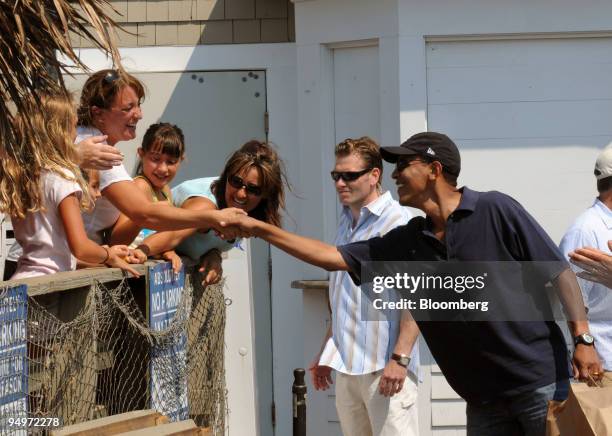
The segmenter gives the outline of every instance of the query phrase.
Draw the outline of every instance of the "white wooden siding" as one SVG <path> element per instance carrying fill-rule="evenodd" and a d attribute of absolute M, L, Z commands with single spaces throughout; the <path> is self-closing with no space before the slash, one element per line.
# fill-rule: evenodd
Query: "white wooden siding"
<path fill-rule="evenodd" d="M 466 418 L 465 413 L 465 403 L 450 386 L 444 377 L 439 367 L 435 362 L 422 336 L 419 341 L 421 364 L 421 382 L 418 389 L 419 431 L 419 436 L 428 436 L 439 435 L 454 436 L 465 435 Z"/>
<path fill-rule="evenodd" d="M 445 132 L 457 142 L 462 152 L 463 168 L 459 183 L 483 190 L 497 189 L 514 196 L 535 216 L 557 243 L 573 219 L 592 202 L 596 194 L 593 173 L 594 161 L 600 149 L 612 142 L 612 38 L 561 38 L 546 39 L 446 42 L 431 42 L 427 44 L 427 73 L 428 129 Z"/>
<path fill-rule="evenodd" d="M 435 373 L 434 374 L 432 370 L 431 381 L 431 399 L 434 400 L 457 399 L 461 399 L 457 393 L 452 389 L 446 380 L 442 373 Z"/>

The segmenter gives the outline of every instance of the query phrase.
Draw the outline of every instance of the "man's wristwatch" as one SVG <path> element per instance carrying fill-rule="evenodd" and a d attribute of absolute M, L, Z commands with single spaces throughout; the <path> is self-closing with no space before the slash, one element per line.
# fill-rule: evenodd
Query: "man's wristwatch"
<path fill-rule="evenodd" d="M 395 361 L 400 365 L 406 368 L 407 368 L 408 365 L 410 361 L 410 357 L 408 356 L 409 355 L 392 353 L 391 355 L 391 359 Z"/>
<path fill-rule="evenodd" d="M 576 345 L 581 344 L 590 346 L 594 345 L 595 340 L 593 336 L 589 333 L 583 333 L 574 337 L 574 345 Z"/>

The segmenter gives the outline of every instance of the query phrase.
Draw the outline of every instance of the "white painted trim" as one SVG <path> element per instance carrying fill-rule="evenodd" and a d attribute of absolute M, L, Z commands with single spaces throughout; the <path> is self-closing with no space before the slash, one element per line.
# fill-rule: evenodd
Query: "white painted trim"
<path fill-rule="evenodd" d="M 391 38 L 381 38 L 378 45 L 379 65 L 380 114 L 380 146 L 393 146 L 401 143 L 400 126 L 400 104 L 399 85 L 400 81 L 399 70 L 399 42 L 397 37 Z M 388 171 L 383 173 L 389 176 L 391 172 Z"/>
<path fill-rule="evenodd" d="M 243 297 L 250 299 L 249 300 L 249 311 L 251 335 L 250 352 L 251 360 L 253 375 L 256 377 L 258 373 L 257 360 L 257 346 L 255 336 L 255 332 L 256 328 L 255 323 L 255 308 L 252 300 L 254 297 L 254 289 L 255 281 L 253 275 L 253 255 L 250 240 L 247 241 L 248 247 L 246 251 L 247 257 L 249 293 Z M 253 400 L 254 406 L 255 436 L 261 436 L 261 418 L 259 413 L 261 405 L 259 401 L 258 390 L 258 384 L 256 380 L 253 384 Z M 274 354 L 273 343 L 270 351 Z M 270 314 L 272 317 L 272 310 L 270 307 Z M 245 394 L 251 393 L 247 391 L 242 393 Z M 270 257 L 269 261 L 272 261 Z M 271 288 L 271 283 L 269 285 Z"/>
<path fill-rule="evenodd" d="M 323 44 L 328 48 L 333 49 L 353 48 L 379 46 L 379 38 L 373 38 L 371 39 L 358 40 L 350 41 L 346 41 Z"/>
<path fill-rule="evenodd" d="M 517 33 L 487 34 L 474 34 L 452 35 L 425 35 L 424 37 L 426 42 L 451 42 L 474 41 L 505 40 L 522 40 L 545 39 L 564 39 L 587 38 L 605 38 L 612 37 L 612 31 L 593 31 L 573 32 L 568 32 Z"/>
<path fill-rule="evenodd" d="M 428 117 L 427 111 L 428 103 L 426 70 L 427 72 L 426 41 L 422 36 L 406 37 L 401 36 L 398 41 L 399 74 L 400 118 L 400 135 L 402 142 L 417 132 L 427 131 Z"/>
<path fill-rule="evenodd" d="M 335 112 L 334 89 L 334 55 L 333 48 L 327 45 L 321 45 L 320 53 L 321 71 L 320 118 L 322 146 L 320 150 L 321 154 L 321 161 L 324 165 L 333 154 L 333 148 L 336 143 L 335 132 Z M 324 234 L 324 240 L 332 244 L 335 239 L 336 228 L 338 216 L 338 207 L 336 193 L 333 184 L 329 183 L 323 183 L 323 194 Z M 327 175 L 327 168 L 322 168 L 323 176 Z"/>
<path fill-rule="evenodd" d="M 129 71 L 148 72 L 158 72 L 196 70 L 219 71 L 231 70 L 264 69 L 275 67 L 296 67 L 295 43 L 280 43 L 278 44 L 240 44 L 201 46 L 192 47 L 178 46 L 121 48 L 120 53 L 124 67 Z M 97 49 L 77 49 L 77 55 L 93 71 L 112 67 L 112 61 Z M 67 58 L 59 56 L 59 59 L 69 65 L 74 65 Z M 81 72 L 75 68 L 74 72 Z"/>

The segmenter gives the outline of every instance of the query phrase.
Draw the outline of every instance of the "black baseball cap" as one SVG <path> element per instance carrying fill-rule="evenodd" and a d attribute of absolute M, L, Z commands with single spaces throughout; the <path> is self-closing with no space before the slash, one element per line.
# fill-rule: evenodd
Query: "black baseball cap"
<path fill-rule="evenodd" d="M 461 167 L 461 161 L 459 151 L 454 142 L 447 136 L 443 134 L 435 132 L 422 132 L 412 136 L 399 146 L 387 147 L 381 147 L 380 151 L 383 159 L 388 162 L 395 163 L 403 156 L 417 156 L 422 157 L 430 161 L 439 161 L 442 165 L 445 171 L 455 176 L 459 175 Z"/>

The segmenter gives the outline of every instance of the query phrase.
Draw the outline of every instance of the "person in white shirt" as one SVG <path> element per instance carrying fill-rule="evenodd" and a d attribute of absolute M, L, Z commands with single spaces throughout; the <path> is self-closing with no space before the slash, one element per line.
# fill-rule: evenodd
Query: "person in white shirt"
<path fill-rule="evenodd" d="M 11 215 L 16 239 L 24 250 L 11 281 L 75 269 L 75 256 L 88 262 L 122 268 L 136 276 L 140 275 L 121 258 L 128 256 L 128 247 L 123 244 L 111 247 L 98 245 L 86 237 L 80 211 L 91 204 L 91 196 L 77 165 L 77 155 L 73 140 L 76 123 L 74 107 L 68 95 L 58 94 L 25 98 L 37 109 L 27 114 L 17 114 L 15 125 L 18 132 L 29 130 L 36 132 L 37 143 L 22 142 L 21 149 L 8 151 L 3 160 L 5 171 L 0 178 L 0 191 L 2 211 Z"/>
<path fill-rule="evenodd" d="M 594 171 L 597 183 L 598 196 L 591 207 L 581 214 L 570 227 L 563 237 L 560 245 L 561 251 L 573 261 L 582 271 L 578 273 L 579 281 L 585 304 L 588 310 L 588 316 L 595 347 L 602 362 L 605 372 L 603 382 L 612 385 L 612 290 L 604 284 L 584 279 L 589 277 L 590 267 L 587 260 L 583 255 L 590 253 L 594 249 L 599 250 L 601 254 L 610 255 L 609 241 L 612 240 L 612 147 L 608 146 L 597 158 Z"/>
<path fill-rule="evenodd" d="M 315 390 L 326 390 L 332 382 L 331 371 L 336 370 L 336 406 L 342 430 L 345 436 L 375 436 L 418 435 L 417 400 L 417 376 L 419 361 L 417 338 L 418 328 L 412 319 L 363 320 L 361 312 L 362 289 L 354 284 L 347 271 L 334 271 L 329 276 L 329 301 L 332 314 L 332 320 L 320 351 L 315 357 L 309 368 Z M 380 183 L 383 166 L 378 144 L 370 138 L 346 139 L 335 147 L 336 163 L 331 175 L 343 209 L 336 235 L 335 246 L 383 235 L 396 227 L 407 223 L 411 217 L 410 212 L 391 197 L 389 192 L 382 193 Z"/>
<path fill-rule="evenodd" d="M 157 207 L 135 184 L 122 164 L 100 172 L 100 188 L 102 196 L 92 213 L 83 215 L 88 236 L 97 241 L 103 241 L 102 233 L 111 231 L 121 212 L 142 228 L 147 228 L 159 231 L 192 228 L 212 228 L 226 232 L 225 224 L 232 224 L 237 217 L 245 213 L 236 207 L 222 210 L 189 210 L 172 207 Z M 108 144 L 113 146 L 120 141 L 135 139 L 136 135 L 136 126 L 142 118 L 141 104 L 145 94 L 143 85 L 137 78 L 122 70 L 109 69 L 96 72 L 89 77 L 82 90 L 78 112 L 79 122 L 77 142 L 91 136 L 106 135 Z M 114 241 L 127 244 L 132 241 Z M 130 259 L 136 262 L 143 259 Z"/>

